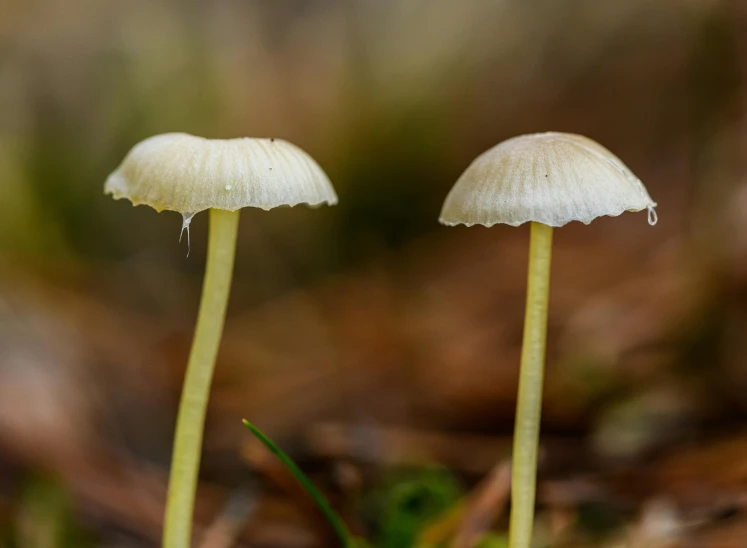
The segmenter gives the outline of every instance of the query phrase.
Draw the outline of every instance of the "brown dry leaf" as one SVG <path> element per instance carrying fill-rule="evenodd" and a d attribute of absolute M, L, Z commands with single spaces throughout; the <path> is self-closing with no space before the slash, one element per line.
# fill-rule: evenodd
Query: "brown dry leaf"
<path fill-rule="evenodd" d="M 505 461 L 498 464 L 484 480 L 478 486 L 474 493 L 470 495 L 470 499 L 466 506 L 463 518 L 451 545 L 452 548 L 471 548 L 490 528 L 494 522 L 507 507 L 510 495 L 511 481 L 511 461 Z"/>
<path fill-rule="evenodd" d="M 493 468 L 495 462 L 502 460 L 511 451 L 511 439 L 507 437 L 495 437 L 461 434 L 451 434 L 402 428 L 332 423 L 320 423 L 311 427 L 307 432 L 306 441 L 311 453 L 321 458 L 334 459 L 350 459 L 373 463 L 383 466 L 414 465 L 431 465 L 435 463 L 454 469 L 477 474 L 483 474 Z"/>

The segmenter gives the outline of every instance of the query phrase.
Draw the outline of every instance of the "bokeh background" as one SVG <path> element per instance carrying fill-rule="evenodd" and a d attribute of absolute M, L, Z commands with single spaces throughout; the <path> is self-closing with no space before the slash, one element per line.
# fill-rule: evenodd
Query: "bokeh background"
<path fill-rule="evenodd" d="M 507 471 L 520 350 L 528 236 L 527 227 L 448 228 L 437 225 L 440 204 L 456 178 L 478 153 L 515 134 L 551 130 L 583 133 L 603 143 L 638 173 L 659 205 L 659 224 L 650 228 L 645 212 L 566 226 L 555 235 L 536 546 L 747 547 L 747 4 L 739 0 L 298 0 L 198 1 L 0 0 L 0 547 L 150 547 L 158 544 L 176 408 L 198 302 L 205 257 L 207 216 L 198 214 L 192 225 L 192 253 L 178 242 L 181 218 L 103 196 L 103 182 L 135 142 L 158 132 L 183 131 L 209 137 L 279 137 L 300 145 L 318 160 L 338 188 L 338 207 L 243 211 L 231 305 L 211 398 L 195 527 L 195 547 L 330 547 L 336 542 L 322 519 L 285 471 L 253 441 L 239 420 L 250 418 L 298 460 L 355 529 L 379 547 L 503 546 L 507 521 Z"/>

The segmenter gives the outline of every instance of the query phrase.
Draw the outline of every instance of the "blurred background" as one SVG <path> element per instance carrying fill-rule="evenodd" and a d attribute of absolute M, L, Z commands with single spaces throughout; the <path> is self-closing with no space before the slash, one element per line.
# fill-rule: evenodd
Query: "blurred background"
<path fill-rule="evenodd" d="M 192 223 L 192 253 L 178 241 L 182 218 L 103 196 L 103 181 L 136 142 L 158 132 L 182 131 L 209 137 L 279 137 L 298 144 L 318 159 L 339 192 L 338 207 L 243 211 L 231 304 L 211 397 L 195 526 L 195 547 L 335 547 L 334 535 L 285 470 L 253 440 L 240 421 L 247 417 L 285 448 L 325 492 L 351 526 L 378 548 L 504 546 L 508 512 L 508 464 L 521 339 L 528 244 L 528 227 L 448 228 L 437 225 L 440 206 L 451 185 L 476 154 L 515 134 L 551 130 L 582 133 L 603 143 L 639 175 L 658 204 L 659 225 L 650 228 L 644 212 L 563 227 L 555 235 L 538 502 L 537 547 L 747 547 L 747 4 L 739 0 L 356 0 L 198 1 L 0 0 L 0 547 L 149 547 L 158 545 L 175 414 L 199 298 L 206 248 L 207 214 Z"/>

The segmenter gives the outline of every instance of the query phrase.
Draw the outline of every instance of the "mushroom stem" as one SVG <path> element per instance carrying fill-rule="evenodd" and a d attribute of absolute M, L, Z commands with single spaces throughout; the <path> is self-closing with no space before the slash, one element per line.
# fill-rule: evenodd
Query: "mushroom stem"
<path fill-rule="evenodd" d="M 191 541 L 192 520 L 199 468 L 204 425 L 208 400 L 215 362 L 222 334 L 232 277 L 239 213 L 210 208 L 210 223 L 207 264 L 195 333 L 190 354 L 179 407 L 174 444 L 166 507 L 163 541 L 164 548 L 189 548 Z"/>
<path fill-rule="evenodd" d="M 546 339 L 551 254 L 553 227 L 532 221 L 531 228 L 527 294 L 518 395 L 513 444 L 511 512 L 509 534 L 509 548 L 530 548 L 534 516 L 537 463 L 541 410 Z"/>

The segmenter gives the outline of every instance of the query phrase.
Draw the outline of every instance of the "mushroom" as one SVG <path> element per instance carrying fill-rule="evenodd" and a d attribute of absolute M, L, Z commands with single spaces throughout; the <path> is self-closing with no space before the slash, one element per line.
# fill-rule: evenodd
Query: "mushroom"
<path fill-rule="evenodd" d="M 533 527 L 537 463 L 546 339 L 550 265 L 553 229 L 575 220 L 587 224 L 599 216 L 616 216 L 625 211 L 648 210 L 648 219 L 651 226 L 657 222 L 655 206 L 643 184 L 615 155 L 591 139 L 575 134 L 549 132 L 515 137 L 501 143 L 479 156 L 460 177 L 446 198 L 439 221 L 444 225 L 490 226 L 499 223 L 515 226 L 531 222 L 527 293 L 513 449 L 512 472 L 512 497 L 509 539 L 510 548 L 529 548 Z"/>
<path fill-rule="evenodd" d="M 104 190 L 116 198 L 127 198 L 135 205 L 145 204 L 159 211 L 170 210 L 181 213 L 184 220 L 182 227 L 188 229 L 192 217 L 200 211 L 210 210 L 210 220 L 207 263 L 197 322 L 178 411 L 164 525 L 163 546 L 185 548 L 190 545 L 191 528 L 206 410 L 213 371 L 224 323 L 231 282 L 240 209 L 244 207 L 258 207 L 266 210 L 280 206 L 337 204 L 336 194 L 326 174 L 310 156 L 298 147 L 283 140 L 246 138 L 223 140 L 212 140 L 181 133 L 171 133 L 151 137 L 135 145 L 118 168 L 107 179 Z"/>

